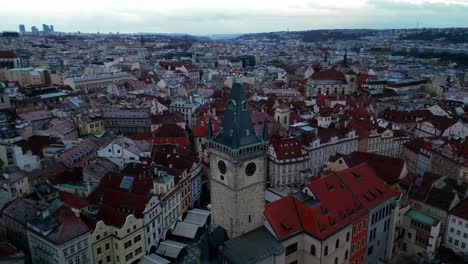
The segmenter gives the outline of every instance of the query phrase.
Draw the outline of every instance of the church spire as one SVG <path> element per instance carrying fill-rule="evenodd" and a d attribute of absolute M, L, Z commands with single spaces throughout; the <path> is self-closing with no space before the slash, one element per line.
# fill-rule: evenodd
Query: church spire
<path fill-rule="evenodd" d="M 263 132 L 263 141 L 268 141 L 269 139 L 268 126 L 267 122 L 267 118 L 265 117 L 264 121 Z"/>
<path fill-rule="evenodd" d="M 348 67 L 348 62 L 347 53 L 347 49 L 345 49 L 345 52 L 343 60 L 343 65 L 342 63 L 343 67 Z"/>
<path fill-rule="evenodd" d="M 213 135 L 212 124 L 211 117 L 208 113 L 208 133 L 207 138 L 210 139 L 214 136 Z"/>

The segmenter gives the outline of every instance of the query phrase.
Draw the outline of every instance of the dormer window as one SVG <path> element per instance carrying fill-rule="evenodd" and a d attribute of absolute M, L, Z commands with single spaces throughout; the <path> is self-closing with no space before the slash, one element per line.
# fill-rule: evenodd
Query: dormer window
<path fill-rule="evenodd" d="M 242 111 L 247 111 L 247 103 L 244 99 L 244 101 L 242 101 Z"/>
<path fill-rule="evenodd" d="M 228 104 L 228 110 L 234 110 L 235 112 L 237 104 L 236 103 L 234 100 L 230 100 Z"/>

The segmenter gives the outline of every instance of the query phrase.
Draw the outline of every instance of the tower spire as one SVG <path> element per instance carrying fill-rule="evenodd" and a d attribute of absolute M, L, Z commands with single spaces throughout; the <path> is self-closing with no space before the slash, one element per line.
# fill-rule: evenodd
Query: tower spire
<path fill-rule="evenodd" d="M 343 60 L 343 66 L 346 67 L 348 66 L 347 51 L 347 49 L 345 49 L 345 52 Z"/>
<path fill-rule="evenodd" d="M 220 133 L 213 137 L 213 141 L 220 143 L 232 149 L 238 149 L 245 146 L 255 144 L 261 142 L 261 138 L 257 137 L 251 121 L 250 112 L 249 114 L 247 100 L 244 94 L 243 84 L 235 82 L 233 85 L 226 110 L 224 114 L 223 125 L 222 124 L 223 129 Z"/>
<path fill-rule="evenodd" d="M 208 139 L 211 139 L 213 135 L 212 124 L 211 117 L 208 113 L 208 136 L 207 134 Z"/>
<path fill-rule="evenodd" d="M 269 139 L 268 127 L 267 123 L 267 119 L 266 116 L 264 120 L 263 133 L 263 141 L 268 141 Z"/>

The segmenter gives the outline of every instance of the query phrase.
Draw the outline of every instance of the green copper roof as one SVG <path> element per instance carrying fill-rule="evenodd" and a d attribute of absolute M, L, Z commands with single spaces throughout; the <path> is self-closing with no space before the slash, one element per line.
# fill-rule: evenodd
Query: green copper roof
<path fill-rule="evenodd" d="M 420 212 L 414 209 L 410 209 L 405 215 L 409 217 L 411 219 L 424 224 L 432 226 L 438 223 L 438 220 L 437 220 L 430 216 L 426 214 Z"/>
<path fill-rule="evenodd" d="M 256 136 L 255 131 L 252 125 L 249 111 L 248 110 L 248 105 L 244 93 L 243 85 L 239 83 L 234 83 L 224 116 L 222 130 L 218 135 L 213 138 L 213 141 L 220 143 L 232 149 L 237 149 L 246 146 L 256 144 L 262 142 L 260 138 Z"/>
<path fill-rule="evenodd" d="M 89 189 L 85 186 L 81 185 L 62 184 L 58 184 L 57 186 L 56 184 L 56 187 L 61 188 L 76 190 L 82 191 L 86 191 Z"/>

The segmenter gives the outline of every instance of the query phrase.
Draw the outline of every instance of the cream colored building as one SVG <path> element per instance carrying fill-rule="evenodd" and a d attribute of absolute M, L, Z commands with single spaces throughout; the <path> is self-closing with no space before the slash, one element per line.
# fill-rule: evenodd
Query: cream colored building
<path fill-rule="evenodd" d="M 90 112 L 90 114 L 83 116 L 79 122 L 80 135 L 87 135 L 94 134 L 105 131 L 104 122 L 104 121 L 101 114 L 91 114 Z"/>
<path fill-rule="evenodd" d="M 132 75 L 128 73 L 124 72 L 117 72 L 113 73 L 107 73 L 92 75 L 86 75 L 82 76 L 65 78 L 62 82 L 66 85 L 68 85 L 75 91 L 82 91 L 87 93 L 91 91 L 102 91 L 106 89 L 108 85 L 120 81 L 128 81 L 132 79 Z"/>
<path fill-rule="evenodd" d="M 37 85 L 46 84 L 46 75 L 48 75 L 47 70 L 38 68 L 13 68 L 15 69 L 10 69 L 6 71 L 6 79 L 9 81 L 14 82 L 18 82 L 20 86 Z"/>
<path fill-rule="evenodd" d="M 99 221 L 91 235 L 92 243 L 92 248 L 94 263 L 98 264 L 107 263 L 132 263 L 145 255 L 146 250 L 144 236 L 143 219 L 137 219 L 133 214 L 126 216 L 126 221 L 120 228 L 110 225 L 106 225 L 103 221 Z"/>

